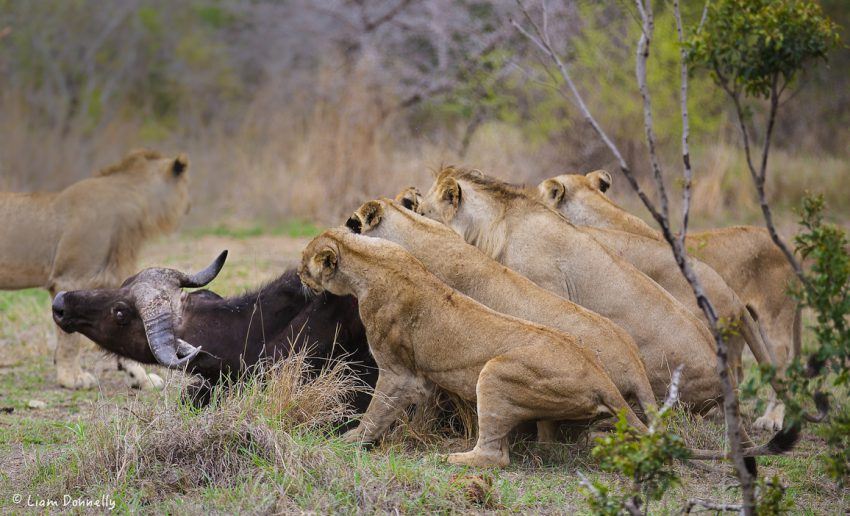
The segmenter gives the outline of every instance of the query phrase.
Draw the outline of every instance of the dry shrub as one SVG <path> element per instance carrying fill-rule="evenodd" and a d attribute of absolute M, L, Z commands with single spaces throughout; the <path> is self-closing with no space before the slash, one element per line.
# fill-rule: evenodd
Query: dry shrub
<path fill-rule="evenodd" d="M 353 375 L 349 367 L 343 361 L 333 361 L 320 371 L 313 371 L 308 362 L 308 352 L 304 351 L 294 354 L 288 358 L 266 366 L 266 370 L 263 375 L 268 383 L 259 391 L 256 382 L 247 382 L 247 393 L 242 395 L 247 398 L 258 400 L 263 414 L 275 422 L 283 429 L 289 431 L 327 429 L 334 425 L 354 418 L 356 414 L 350 402 L 357 391 L 370 388 Z"/>
<path fill-rule="evenodd" d="M 94 412 L 81 439 L 81 445 L 73 449 L 75 469 L 61 471 L 65 475 L 60 488 L 63 492 L 84 491 L 98 485 L 117 490 L 123 485 L 133 485 L 152 500 L 162 500 L 174 493 L 183 493 L 202 487 L 231 487 L 256 474 L 258 464 L 264 463 L 293 474 L 319 460 L 323 449 L 309 450 L 295 444 L 294 437 L 301 432 L 324 432 L 352 413 L 346 402 L 357 387 L 346 366 L 338 361 L 320 372 L 308 371 L 306 353 L 299 353 L 271 365 L 256 378 L 217 393 L 211 407 L 200 411 L 174 400 L 172 395 L 164 394 L 153 404 L 133 402 L 123 407 L 104 405 Z"/>

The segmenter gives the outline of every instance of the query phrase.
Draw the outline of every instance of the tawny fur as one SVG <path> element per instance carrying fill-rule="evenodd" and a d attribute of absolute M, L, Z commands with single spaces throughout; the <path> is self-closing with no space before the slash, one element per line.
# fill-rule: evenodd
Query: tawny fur
<path fill-rule="evenodd" d="M 0 193 L 0 289 L 45 288 L 54 296 L 58 291 L 118 287 L 123 279 L 135 273 L 138 254 L 144 241 L 150 237 L 174 229 L 188 209 L 189 201 L 186 169 L 188 165 L 187 157 L 167 158 L 153 151 L 133 151 L 119 162 L 96 173 L 94 177 L 76 183 L 58 193 Z M 58 383 L 66 388 L 90 388 L 96 383 L 95 377 L 80 368 L 79 359 L 81 341 L 79 335 L 67 335 L 57 328 L 57 343 L 55 358 Z M 129 361 L 121 365 L 141 387 L 158 387 L 162 381 L 153 374 L 149 378 L 138 364 Z"/>
<path fill-rule="evenodd" d="M 337 295 L 356 295 L 371 351 L 379 367 L 379 377 L 372 402 L 357 427 L 344 436 L 351 442 L 372 441 L 378 438 L 408 405 L 419 402 L 435 385 L 477 403 L 479 434 L 475 448 L 471 452 L 450 454 L 448 461 L 473 466 L 506 466 L 509 462 L 506 435 L 519 422 L 533 420 L 588 420 L 625 410 L 629 423 L 643 431 L 647 430 L 625 401 L 592 352 L 578 345 L 574 338 L 548 328 L 496 312 L 446 285 L 399 245 L 386 240 L 355 234 L 344 227 L 325 231 L 305 248 L 299 273 L 304 283 L 315 291 L 326 290 Z"/>
<path fill-rule="evenodd" d="M 800 310 L 795 300 L 788 295 L 788 287 L 794 283 L 793 272 L 781 252 L 773 243 L 766 228 L 747 226 L 737 226 L 691 233 L 687 236 L 686 245 L 689 254 L 712 267 L 735 292 L 756 317 L 778 367 L 782 372 L 800 351 Z M 566 174 L 548 179 L 538 185 L 538 194 L 541 201 L 557 210 L 577 225 L 620 230 L 661 241 L 661 234 L 637 216 L 627 212 L 603 194 L 611 184 L 610 175 L 603 170 L 584 175 Z M 778 431 L 782 424 L 784 407 L 776 401 L 775 393 L 771 393 L 771 401 L 764 415 L 756 420 L 755 427 Z M 607 186 L 600 188 L 600 173 L 607 177 Z"/>
<path fill-rule="evenodd" d="M 453 168 L 443 170 L 420 204 L 420 212 L 444 223 L 496 260 L 527 277 L 538 285 L 610 319 L 631 334 L 639 349 L 656 396 L 662 396 L 669 382 L 672 369 L 684 363 L 682 400 L 698 411 L 709 410 L 721 394 L 712 336 L 703 323 L 676 299 L 635 267 L 568 222 L 559 214 L 533 199 L 523 190 L 475 173 Z"/>
<path fill-rule="evenodd" d="M 349 218 L 349 224 L 362 234 L 392 241 L 400 245 L 422 262 L 428 270 L 453 288 L 496 311 L 555 329 L 577 338 L 578 344 L 591 351 L 600 361 L 604 369 L 626 399 L 637 403 L 644 411 L 655 404 L 654 394 L 636 344 L 628 333 L 608 319 L 582 307 L 538 286 L 523 276 L 500 264 L 469 244 L 445 225 L 422 216 L 389 199 L 366 202 Z M 540 433 L 548 433 L 541 440 L 551 439 L 551 427 Z"/>

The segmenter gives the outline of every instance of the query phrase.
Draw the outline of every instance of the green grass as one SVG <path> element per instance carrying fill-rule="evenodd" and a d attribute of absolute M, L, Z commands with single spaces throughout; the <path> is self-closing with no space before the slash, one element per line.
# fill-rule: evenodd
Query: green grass
<path fill-rule="evenodd" d="M 214 236 L 238 239 L 247 239 L 260 236 L 283 236 L 292 238 L 311 237 L 318 235 L 322 231 L 322 227 L 311 222 L 301 219 L 289 219 L 278 225 L 271 226 L 258 224 L 243 226 L 220 225 L 207 228 L 201 228 L 188 231 L 189 235 L 197 237 L 204 236 Z"/>

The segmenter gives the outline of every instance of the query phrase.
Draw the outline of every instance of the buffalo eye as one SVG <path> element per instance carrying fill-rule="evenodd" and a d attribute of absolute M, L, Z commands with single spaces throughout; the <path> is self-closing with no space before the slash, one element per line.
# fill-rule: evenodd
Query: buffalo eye
<path fill-rule="evenodd" d="M 129 323 L 129 307 L 119 305 L 112 308 L 112 312 L 115 320 L 119 325 L 123 325 Z"/>

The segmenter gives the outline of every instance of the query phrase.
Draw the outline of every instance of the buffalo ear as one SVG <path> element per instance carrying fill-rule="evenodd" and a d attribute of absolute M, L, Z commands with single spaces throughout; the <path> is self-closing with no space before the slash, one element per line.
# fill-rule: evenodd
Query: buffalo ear
<path fill-rule="evenodd" d="M 539 190 L 544 197 L 547 203 L 551 203 L 552 206 L 559 206 L 563 200 L 566 192 L 565 187 L 561 182 L 554 179 L 547 179 L 540 185 Z"/>
<path fill-rule="evenodd" d="M 592 187 L 599 190 L 600 192 L 605 193 L 612 184 L 612 178 L 609 172 L 602 170 L 597 170 L 586 174 L 586 175 Z"/>
<path fill-rule="evenodd" d="M 462 199 L 462 192 L 459 183 L 453 178 L 450 177 L 443 180 L 441 186 L 441 199 L 456 208 L 458 207 Z"/>

